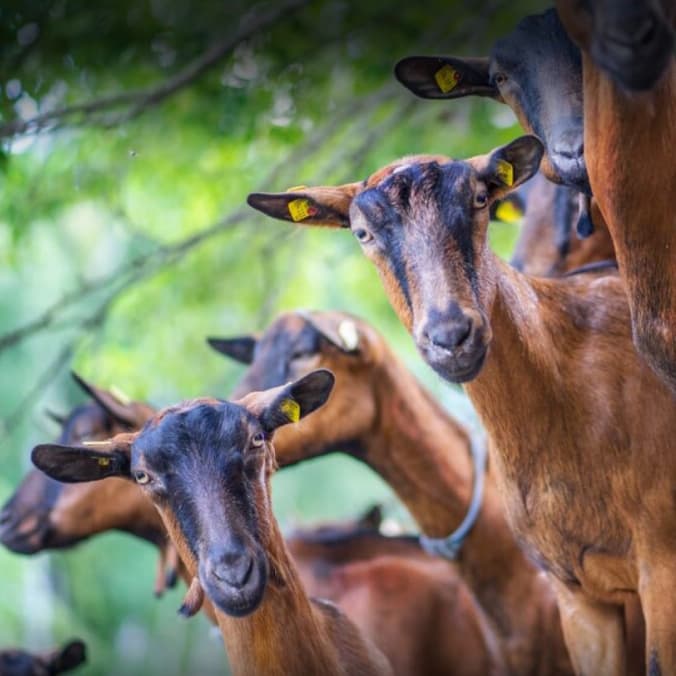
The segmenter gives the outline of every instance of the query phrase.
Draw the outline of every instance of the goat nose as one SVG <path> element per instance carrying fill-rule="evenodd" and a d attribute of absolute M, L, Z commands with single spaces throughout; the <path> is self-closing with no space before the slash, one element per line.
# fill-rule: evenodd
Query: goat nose
<path fill-rule="evenodd" d="M 425 331 L 430 342 L 437 347 L 450 351 L 454 350 L 461 346 L 469 337 L 472 329 L 472 322 L 468 317 L 464 316 L 451 323 L 437 324 Z"/>
<path fill-rule="evenodd" d="M 215 558 L 212 567 L 212 573 L 215 578 L 231 587 L 239 589 L 245 586 L 251 575 L 254 563 L 253 557 L 244 550 L 235 549 L 222 552 Z"/>
<path fill-rule="evenodd" d="M 553 153 L 567 159 L 577 159 L 583 156 L 584 148 L 583 140 L 582 136 L 576 133 L 570 134 L 564 134 L 557 139 L 553 145 L 552 150 Z"/>

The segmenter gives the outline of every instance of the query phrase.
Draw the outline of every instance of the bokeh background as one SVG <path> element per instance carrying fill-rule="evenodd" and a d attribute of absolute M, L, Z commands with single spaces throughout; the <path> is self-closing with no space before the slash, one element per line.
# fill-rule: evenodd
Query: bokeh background
<path fill-rule="evenodd" d="M 473 425 L 473 414 L 460 389 L 444 384 L 425 366 L 388 305 L 376 275 L 348 233 L 295 228 L 266 219 L 245 207 L 245 196 L 253 190 L 283 190 L 292 185 L 356 181 L 400 155 L 438 151 L 459 157 L 485 152 L 521 133 L 510 110 L 491 101 L 427 102 L 416 99 L 393 80 L 392 67 L 398 58 L 413 53 L 485 54 L 496 37 L 509 30 L 524 14 L 545 8 L 539 2 L 417 2 L 288 0 L 272 3 L 146 0 L 24 0 L 0 5 L 0 502 L 4 502 L 28 468 L 32 445 L 54 438 L 59 430 L 45 415 L 46 407 L 64 413 L 85 398 L 68 376 L 71 368 L 104 387 L 115 385 L 130 396 L 159 406 L 197 395 L 227 396 L 243 369 L 206 348 L 204 336 L 239 334 L 263 329 L 281 310 L 297 308 L 345 309 L 369 319 L 382 331 L 420 379 L 461 419 Z M 186 622 L 176 615 L 183 589 L 155 601 L 152 592 L 156 555 L 150 544 L 113 532 L 67 551 L 24 558 L 0 549 L 0 643 L 41 649 L 76 635 L 88 643 L 90 659 L 82 674 L 202 674 L 225 670 L 223 648 L 203 617 Z M 285 527 L 353 516 L 377 501 L 406 523 L 406 517 L 383 482 L 356 462 L 336 455 L 283 471 L 274 480 L 275 513 Z M 518 230 L 516 225 L 493 224 L 491 241 L 501 255 L 508 256 Z"/>

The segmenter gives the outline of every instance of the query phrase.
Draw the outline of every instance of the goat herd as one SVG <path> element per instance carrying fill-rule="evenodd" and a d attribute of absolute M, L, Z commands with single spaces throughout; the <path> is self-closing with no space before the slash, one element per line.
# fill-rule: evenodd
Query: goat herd
<path fill-rule="evenodd" d="M 209 340 L 214 349 L 250 366 L 229 402 L 203 397 L 158 411 L 75 378 L 93 400 L 67 416 L 59 444 L 40 444 L 31 453 L 35 466 L 0 515 L 0 538 L 9 549 L 25 554 L 68 545 L 105 530 L 122 529 L 153 543 L 159 550 L 156 593 L 180 576 L 189 588 L 180 612 L 189 617 L 202 609 L 220 629 L 233 673 L 243 675 L 412 674 L 495 674 L 676 675 L 676 227 L 673 204 L 676 188 L 676 63 L 673 50 L 674 3 L 655 0 L 559 0 L 557 9 L 526 18 L 484 58 L 410 57 L 396 64 L 396 78 L 420 97 L 439 99 L 485 95 L 511 107 L 528 134 L 483 155 L 457 161 L 441 155 L 405 157 L 354 183 L 249 195 L 248 204 L 269 216 L 295 223 L 349 229 L 378 270 L 390 302 L 428 364 L 449 382 L 462 382 L 485 427 L 489 454 L 430 397 L 400 363 L 381 336 L 364 321 L 340 312 L 298 312 L 281 315 L 262 335 Z M 270 477 L 276 468 L 337 450 L 369 464 L 394 488 L 425 534 L 419 538 L 380 535 L 376 513 L 354 523 L 283 537 L 270 507 Z M 509 201 L 525 209 L 523 232 L 511 266 L 494 256 L 486 242 L 490 213 L 498 216 Z M 75 643 L 46 657 L 6 650 L 0 657 L 1 674 L 55 673 L 83 661 L 84 646 Z"/>

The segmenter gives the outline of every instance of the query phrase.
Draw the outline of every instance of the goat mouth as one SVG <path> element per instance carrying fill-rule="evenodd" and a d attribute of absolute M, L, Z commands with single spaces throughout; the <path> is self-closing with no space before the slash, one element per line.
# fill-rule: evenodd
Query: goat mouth
<path fill-rule="evenodd" d="M 266 560 L 261 561 L 257 559 L 248 575 L 246 583 L 243 587 L 233 587 L 226 582 L 212 575 L 204 574 L 200 566 L 200 581 L 207 596 L 216 606 L 220 610 L 231 617 L 244 617 L 254 612 L 259 606 L 263 599 L 268 581 L 268 569 Z"/>
<path fill-rule="evenodd" d="M 423 357 L 436 372 L 446 380 L 455 383 L 463 383 L 471 381 L 478 375 L 482 368 L 488 351 L 488 345 L 479 345 L 471 353 L 460 356 L 456 356 L 445 350 L 436 348 L 432 346 L 426 346 L 422 349 Z"/>
<path fill-rule="evenodd" d="M 592 195 L 586 165 L 583 154 L 576 157 L 569 157 L 558 155 L 551 153 L 551 163 L 555 171 L 561 179 L 562 183 L 587 195 Z"/>
<path fill-rule="evenodd" d="M 49 536 L 50 529 L 48 524 L 38 518 L 36 522 L 32 527 L 26 528 L 24 520 L 18 521 L 9 521 L 0 525 L 0 542 L 8 549 L 16 554 L 31 555 L 38 553 L 48 547 L 47 543 Z"/>

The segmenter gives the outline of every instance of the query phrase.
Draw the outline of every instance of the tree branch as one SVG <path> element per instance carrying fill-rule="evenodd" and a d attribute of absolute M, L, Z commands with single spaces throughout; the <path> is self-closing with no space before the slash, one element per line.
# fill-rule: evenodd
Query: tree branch
<path fill-rule="evenodd" d="M 241 43 L 251 38 L 260 31 L 270 27 L 290 13 L 308 4 L 309 0 L 288 0 L 283 4 L 273 6 L 257 15 L 253 11 L 243 18 L 238 31 L 233 35 L 216 42 L 197 58 L 172 77 L 159 84 L 140 89 L 122 92 L 46 112 L 25 120 L 14 120 L 0 126 L 0 138 L 10 138 L 20 134 L 37 133 L 61 121 L 58 127 L 63 126 L 67 120 L 106 111 L 126 105 L 130 105 L 130 109 L 116 117 L 111 117 L 105 121 L 106 126 L 122 123 L 139 115 L 149 108 L 157 105 L 198 79 L 227 56 Z"/>

